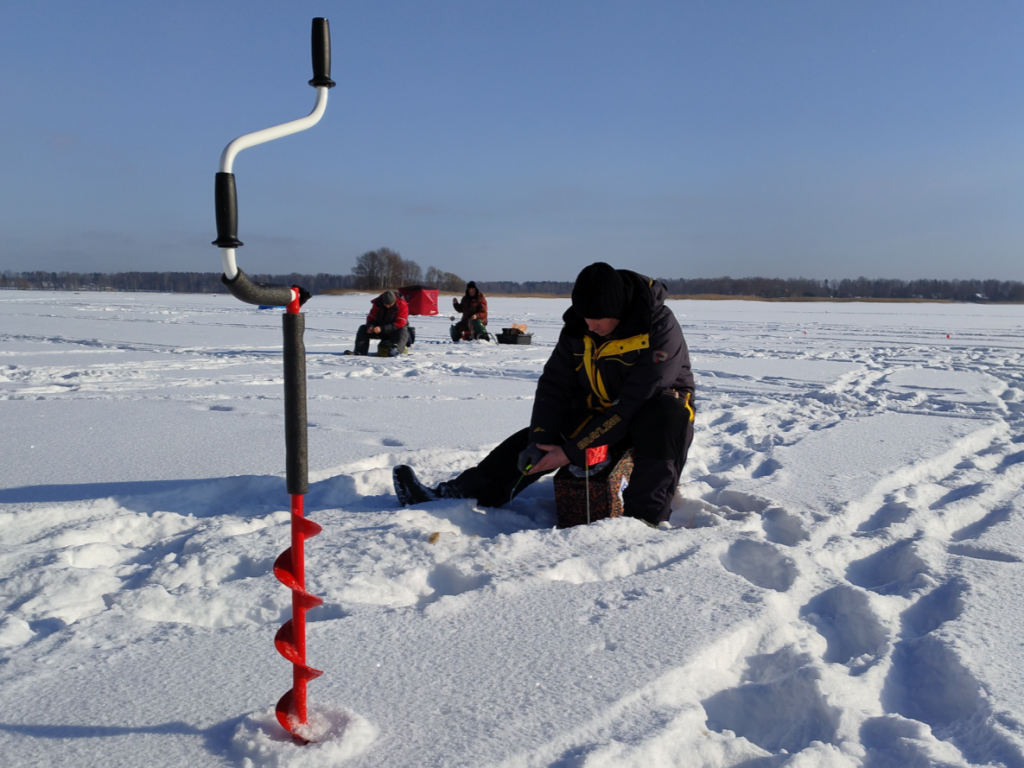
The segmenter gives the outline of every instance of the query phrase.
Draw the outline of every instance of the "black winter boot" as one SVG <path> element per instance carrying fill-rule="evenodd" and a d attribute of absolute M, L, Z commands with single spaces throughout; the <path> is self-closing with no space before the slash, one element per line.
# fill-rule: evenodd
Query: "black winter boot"
<path fill-rule="evenodd" d="M 434 491 L 422 485 L 418 480 L 412 468 L 406 465 L 398 465 L 393 470 L 393 485 L 400 504 L 404 507 L 433 501 L 438 498 Z"/>
<path fill-rule="evenodd" d="M 393 470 L 393 482 L 396 493 L 402 506 L 407 506 L 424 503 L 441 499 L 460 499 L 472 497 L 460 483 L 458 478 L 445 482 L 440 483 L 436 488 L 431 489 L 421 484 L 413 471 L 408 465 L 398 465 Z"/>

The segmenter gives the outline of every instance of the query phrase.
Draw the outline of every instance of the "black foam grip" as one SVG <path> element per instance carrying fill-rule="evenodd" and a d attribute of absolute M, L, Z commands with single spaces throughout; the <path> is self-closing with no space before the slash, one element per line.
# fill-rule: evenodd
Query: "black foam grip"
<path fill-rule="evenodd" d="M 336 84 L 331 78 L 331 62 L 329 21 L 325 18 L 313 18 L 311 31 L 313 78 L 309 82 L 310 86 L 333 88 Z"/>
<path fill-rule="evenodd" d="M 215 182 L 215 203 L 217 230 L 217 240 L 213 241 L 213 245 L 223 248 L 236 248 L 244 245 L 237 237 L 238 218 L 237 197 L 234 173 L 217 172 Z"/>
<path fill-rule="evenodd" d="M 293 293 L 291 288 L 287 286 L 262 284 L 251 281 L 240 268 L 239 268 L 235 279 L 228 279 L 225 275 L 220 276 L 222 282 L 233 296 L 246 303 L 271 306 L 287 306 L 293 299 Z"/>
<path fill-rule="evenodd" d="M 303 338 L 304 328 L 304 313 L 288 313 L 283 316 L 284 350 L 284 376 L 286 463 L 286 486 L 289 494 L 305 494 L 308 489 L 308 462 L 305 351 Z"/>

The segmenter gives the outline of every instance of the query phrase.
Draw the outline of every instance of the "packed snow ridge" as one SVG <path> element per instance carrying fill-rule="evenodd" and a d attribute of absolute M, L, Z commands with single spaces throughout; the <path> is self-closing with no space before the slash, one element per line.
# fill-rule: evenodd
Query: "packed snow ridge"
<path fill-rule="evenodd" d="M 491 327 L 528 323 L 534 344 L 447 343 L 447 317 L 416 317 L 417 342 L 409 355 L 393 359 L 346 357 L 371 296 L 315 297 L 306 305 L 311 481 L 305 511 L 324 531 L 307 543 L 307 588 L 326 602 L 308 615 L 308 659 L 326 674 L 309 684 L 311 744 L 299 746 L 276 724 L 273 705 L 291 685 L 291 665 L 274 650 L 273 635 L 290 614 L 290 593 L 269 572 L 290 538 L 284 463 L 280 311 L 262 311 L 225 296 L 0 292 L 0 386 L 5 432 L 1 490 L 0 743 L 7 766 L 548 766 L 811 767 L 1024 766 L 1024 500 L 1024 306 L 671 302 L 689 342 L 698 389 L 696 439 L 665 531 L 622 518 L 565 530 L 556 529 L 552 482 L 546 477 L 502 510 L 447 499 L 403 510 L 391 490 L 391 467 L 407 462 L 430 484 L 449 478 L 528 421 L 535 383 L 558 334 L 566 300 L 493 298 Z"/>

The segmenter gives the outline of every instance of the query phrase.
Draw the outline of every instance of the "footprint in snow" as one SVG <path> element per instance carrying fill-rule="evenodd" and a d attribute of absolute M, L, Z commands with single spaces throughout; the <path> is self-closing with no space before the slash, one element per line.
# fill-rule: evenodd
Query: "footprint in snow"
<path fill-rule="evenodd" d="M 825 639 L 828 646 L 822 660 L 829 663 L 845 664 L 863 671 L 885 652 L 889 636 L 887 631 L 871 608 L 868 594 L 847 585 L 839 585 L 816 596 L 801 609 L 802 617 L 812 624 Z M 861 659 L 869 657 L 866 665 Z"/>
<path fill-rule="evenodd" d="M 980 494 L 988 488 L 988 484 L 980 482 L 954 489 L 945 494 L 929 506 L 929 510 L 937 510 L 947 505 L 965 498 L 969 498 Z"/>
<path fill-rule="evenodd" d="M 492 581 L 492 576 L 475 567 L 446 562 L 436 565 L 427 578 L 427 586 L 431 588 L 432 592 L 422 597 L 418 603 L 421 608 L 444 597 L 455 596 L 482 588 Z"/>
<path fill-rule="evenodd" d="M 901 615 L 901 631 L 903 640 L 914 639 L 932 632 L 945 623 L 957 619 L 963 613 L 965 606 L 964 596 L 967 591 L 966 583 L 958 579 L 953 579 L 941 585 L 919 599 Z"/>
<path fill-rule="evenodd" d="M 937 629 L 947 622 L 959 618 L 965 607 L 964 595 L 969 588 L 962 580 L 954 579 L 941 585 L 916 601 L 901 617 L 902 638 L 894 647 L 889 670 L 881 691 L 880 702 L 885 712 L 929 725 L 936 737 L 952 742 L 969 764 L 987 765 L 992 764 L 1024 768 L 1024 758 L 1018 745 L 1010 741 L 1003 731 L 994 726 L 991 707 L 981 685 L 964 664 L 956 648 Z M 870 749 L 894 749 L 884 729 L 892 721 L 880 719 L 867 728 L 882 727 L 882 733 L 869 732 L 862 742 Z"/>
<path fill-rule="evenodd" d="M 769 458 L 763 462 L 752 472 L 751 477 L 757 479 L 768 477 L 781 468 L 781 464 L 773 458 Z"/>
<path fill-rule="evenodd" d="M 950 754 L 950 763 L 935 763 L 936 749 L 942 750 L 945 745 L 933 736 L 925 724 L 895 715 L 868 718 L 862 723 L 859 734 L 860 742 L 867 752 L 863 764 L 863 768 L 929 768 L 934 765 L 942 768 L 947 765 L 955 765 L 961 762 L 956 754 Z M 945 747 L 952 753 L 953 747 Z"/>
<path fill-rule="evenodd" d="M 801 751 L 815 741 L 835 743 L 841 710 L 827 704 L 818 686 L 820 672 L 811 665 L 811 657 L 787 649 L 775 653 L 750 657 L 741 685 L 718 692 L 702 702 L 707 718 L 707 728 L 718 732 L 731 731 L 766 750 L 776 753 L 785 750 L 791 754 Z"/>
<path fill-rule="evenodd" d="M 1012 512 L 1012 507 L 1006 506 L 992 510 L 982 518 L 961 528 L 954 532 L 951 536 L 952 541 L 956 542 L 960 542 L 971 539 L 976 539 L 992 527 L 1009 519 Z"/>
<path fill-rule="evenodd" d="M 793 584 L 799 572 L 795 562 L 790 558 L 784 555 L 774 545 L 747 539 L 741 539 L 733 543 L 720 559 L 724 567 L 729 571 L 745 579 L 756 586 L 782 592 L 787 591 Z"/>
<path fill-rule="evenodd" d="M 874 512 L 870 518 L 857 527 L 857 531 L 863 533 L 871 533 L 905 521 L 911 514 L 913 510 L 906 502 L 890 500 Z"/>
<path fill-rule="evenodd" d="M 727 489 L 723 489 L 713 494 L 713 498 L 708 500 L 722 507 L 727 507 L 737 512 L 748 513 L 761 513 L 769 507 L 769 501 L 753 495 Z"/>
<path fill-rule="evenodd" d="M 798 518 L 779 507 L 772 507 L 764 511 L 762 517 L 762 527 L 769 541 L 789 547 L 797 546 L 801 541 L 809 540 L 809 535 Z"/>
<path fill-rule="evenodd" d="M 847 568 L 846 577 L 852 584 L 885 595 L 899 594 L 905 597 L 928 584 L 929 569 L 924 561 L 916 552 L 917 541 L 913 539 L 907 539 L 896 543 L 865 558 L 851 563 Z"/>
<path fill-rule="evenodd" d="M 728 423 L 735 418 L 734 413 L 726 411 L 724 412 L 710 423 L 709 426 L 712 427 L 720 426 L 720 425 Z"/>
<path fill-rule="evenodd" d="M 882 690 L 881 701 L 886 711 L 926 723 L 934 729 L 952 726 L 956 722 L 970 720 L 983 704 L 978 681 L 965 669 L 955 651 L 932 633 L 922 637 L 897 643 L 892 656 L 892 666 Z"/>
<path fill-rule="evenodd" d="M 1013 554 L 1000 551 L 967 544 L 950 544 L 947 549 L 950 554 L 969 558 L 999 562 L 1010 562 L 1012 563 L 1021 562 L 1021 558 Z"/>
<path fill-rule="evenodd" d="M 1001 463 L 998 469 L 1002 470 L 1020 463 L 1024 461 L 1024 451 L 1019 452 L 1006 456 Z"/>

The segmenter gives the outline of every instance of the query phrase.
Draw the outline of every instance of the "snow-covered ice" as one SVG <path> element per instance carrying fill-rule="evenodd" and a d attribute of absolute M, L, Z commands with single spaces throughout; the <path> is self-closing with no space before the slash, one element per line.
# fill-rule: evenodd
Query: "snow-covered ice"
<path fill-rule="evenodd" d="M 557 336 L 566 300 L 492 298 L 491 327 L 528 322 L 535 345 L 446 344 L 448 317 L 414 318 L 418 341 L 411 355 L 395 359 L 346 357 L 370 296 L 316 297 L 307 305 L 310 482 L 305 511 L 324 531 L 307 543 L 307 588 L 326 602 L 308 615 L 308 661 L 326 674 L 308 684 L 316 743 L 296 746 L 276 723 L 272 706 L 291 685 L 291 665 L 275 652 L 272 636 L 290 614 L 290 594 L 270 573 L 290 537 L 284 466 L 280 312 L 251 308 L 227 296 L 5 292 L 0 295 L 0 396 L 4 430 L 0 476 L 0 748 L 5 766 L 562 766 L 796 767 L 1024 765 L 1024 306 L 672 302 L 689 342 L 698 388 L 697 437 L 676 498 L 671 530 L 652 530 L 629 519 L 558 531 L 549 477 L 499 511 L 452 499 L 401 510 L 391 487 L 391 467 L 409 462 L 427 483 L 447 479 L 528 421 L 536 379 Z"/>

